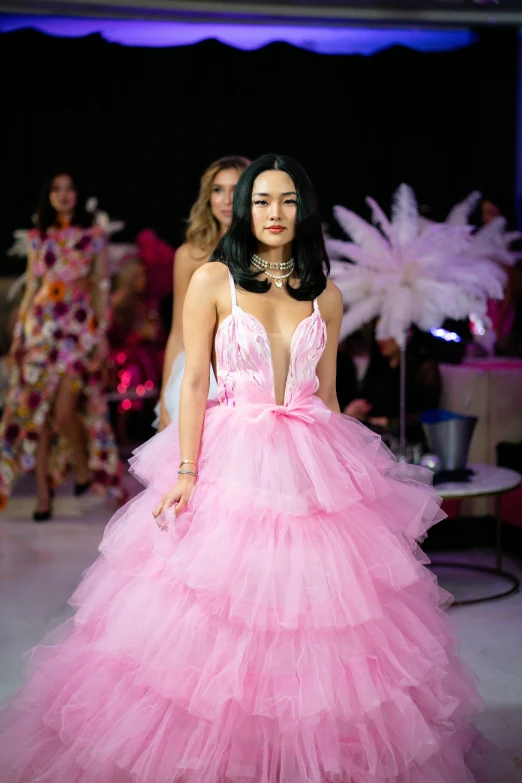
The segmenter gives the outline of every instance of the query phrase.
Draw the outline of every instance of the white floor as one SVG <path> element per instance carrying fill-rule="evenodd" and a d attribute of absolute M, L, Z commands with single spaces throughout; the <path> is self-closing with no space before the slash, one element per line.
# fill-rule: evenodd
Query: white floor
<path fill-rule="evenodd" d="M 67 618 L 71 613 L 67 601 L 79 581 L 81 574 L 92 562 L 110 512 L 97 498 L 90 496 L 77 500 L 65 489 L 58 494 L 53 522 L 37 525 L 30 520 L 34 500 L 28 494 L 33 488 L 27 482 L 12 499 L 7 511 L 0 516 L 0 698 L 12 692 L 22 681 L 21 653 L 35 645 L 47 631 Z M 499 747 L 500 753 L 486 777 L 492 783 L 522 783 L 522 593 L 497 601 L 450 609 L 450 615 L 460 635 L 462 656 L 476 672 L 487 707 L 478 725 L 488 739 Z M 472 576 L 473 586 L 465 572 L 441 572 L 441 583 L 457 595 L 475 589 L 490 589 L 491 577 Z M 492 554 L 487 552 L 472 552 L 460 556 L 466 562 L 492 564 Z M 522 577 L 522 563 L 507 558 L 505 567 Z M 131 478 L 128 486 L 138 488 Z"/>

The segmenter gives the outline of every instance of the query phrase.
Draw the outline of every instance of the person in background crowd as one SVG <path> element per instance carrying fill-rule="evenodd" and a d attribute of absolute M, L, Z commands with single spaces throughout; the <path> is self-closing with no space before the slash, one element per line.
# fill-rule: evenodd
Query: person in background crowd
<path fill-rule="evenodd" d="M 101 380 L 101 367 L 108 355 L 109 283 L 105 267 L 105 241 L 103 233 L 83 207 L 75 182 L 69 173 L 59 172 L 44 188 L 37 214 L 37 227 L 29 232 L 30 246 L 26 286 L 10 351 L 11 367 L 10 384 L 0 428 L 0 502 L 3 507 L 20 472 L 35 470 L 37 482 L 37 505 L 33 516 L 35 521 L 45 521 L 51 517 L 53 488 L 64 478 L 69 467 L 73 465 L 76 479 L 75 494 L 81 496 L 92 484 L 101 492 L 120 499 L 123 495 L 120 480 L 120 463 L 112 431 L 108 423 L 107 408 Z"/>
<path fill-rule="evenodd" d="M 174 298 L 171 330 L 168 339 L 165 354 L 161 395 L 158 408 L 159 420 L 158 425 L 160 430 L 164 429 L 178 414 L 180 386 L 184 368 L 184 352 L 182 326 L 182 311 L 186 292 L 193 274 L 201 265 L 208 261 L 218 242 L 229 226 L 232 215 L 232 200 L 235 186 L 241 174 L 250 162 L 246 158 L 239 156 L 229 156 L 213 161 L 203 174 L 198 197 L 190 212 L 185 242 L 176 252 L 174 267 Z M 216 383 L 211 369 L 211 381 L 210 394 L 215 393 Z"/>
<path fill-rule="evenodd" d="M 110 369 L 109 384 L 111 390 L 119 392 L 126 404 L 118 408 L 117 429 L 119 444 L 127 442 L 126 423 L 129 412 L 143 409 L 143 396 L 158 388 L 161 375 L 164 339 L 158 312 L 158 304 L 148 296 L 148 281 L 146 264 L 138 258 L 131 258 L 125 263 L 117 276 L 112 297 L 112 321 L 109 333 L 110 351 L 109 365 Z M 129 393 L 127 399 L 124 393 Z"/>
<path fill-rule="evenodd" d="M 377 340 L 374 334 L 369 347 L 368 363 L 359 383 L 355 365 L 350 352 L 350 346 L 340 345 L 337 356 L 337 394 L 342 412 L 383 433 L 394 433 L 398 430 L 400 406 L 400 349 L 395 340 Z M 433 338 L 412 327 L 410 332 L 406 357 L 406 388 L 407 434 L 411 442 L 423 442 L 424 438 L 419 421 L 419 413 L 439 406 L 442 388 L 439 367 L 429 346 L 434 345 Z"/>
<path fill-rule="evenodd" d="M 354 362 L 345 346 L 341 345 L 337 356 L 337 392 L 341 411 L 382 432 L 393 433 L 398 430 L 400 407 L 400 348 L 394 339 L 377 340 L 374 335 L 370 348 L 369 363 L 359 384 Z M 434 339 L 416 329 L 411 329 L 406 356 L 407 365 L 406 372 L 407 436 L 411 442 L 423 442 L 423 434 L 418 417 L 422 411 L 440 406 L 441 380 L 438 364 L 433 358 L 429 345 Z"/>
<path fill-rule="evenodd" d="M 498 217 L 502 217 L 502 213 L 499 207 L 492 201 L 486 198 L 481 201 L 480 207 L 480 212 L 481 222 L 483 226 L 489 223 L 493 220 Z"/>
<path fill-rule="evenodd" d="M 337 352 L 336 369 L 336 392 L 341 412 L 347 415 L 362 421 L 366 419 L 371 410 L 371 406 L 367 400 L 358 397 L 358 382 L 356 366 L 349 350 L 348 341 L 344 341 L 339 347 Z"/>
<path fill-rule="evenodd" d="M 173 282 L 173 259 L 175 259 L 176 248 L 161 238 L 152 228 L 147 228 L 140 231 L 136 236 L 135 240 L 138 250 L 138 255 L 145 265 L 147 276 L 147 292 L 150 299 L 158 303 L 158 308 L 160 312 L 160 321 L 163 332 L 167 335 L 170 330 L 172 319 Z M 163 318 L 163 311 L 170 307 L 170 317 L 165 322 Z"/>
<path fill-rule="evenodd" d="M 141 357 L 150 379 L 157 383 L 161 369 L 161 355 L 162 331 L 156 302 L 150 300 L 147 293 L 147 272 L 145 264 L 140 259 L 130 259 L 124 266 L 117 277 L 112 297 L 112 321 L 109 333 L 110 347 L 118 350 L 125 349 L 129 351 L 129 359 L 132 360 L 133 355 Z"/>
<path fill-rule="evenodd" d="M 360 395 L 372 407 L 365 421 L 371 426 L 380 428 L 384 431 L 391 432 L 398 430 L 400 409 L 400 347 L 393 338 L 382 340 L 373 339 L 369 363 L 361 384 Z M 406 382 L 407 438 L 412 442 L 423 442 L 422 428 L 419 422 L 419 414 L 423 411 L 439 407 L 442 386 L 438 365 L 431 357 L 427 347 L 431 338 L 413 327 L 409 334 L 406 356 Z"/>
<path fill-rule="evenodd" d="M 503 266 L 507 276 L 503 299 L 499 301 L 490 301 L 488 308 L 488 315 L 491 320 L 497 341 L 500 342 L 500 352 L 505 344 L 514 322 L 515 312 L 515 299 L 513 289 L 513 269 L 508 266 Z M 482 226 L 486 225 L 496 218 L 504 216 L 503 212 L 499 206 L 492 200 L 485 198 L 480 205 L 480 222 Z"/>
<path fill-rule="evenodd" d="M 506 334 L 499 336 L 496 346 L 496 353 L 501 356 L 522 357 L 522 263 L 518 262 L 512 269 L 511 282 L 511 290 L 513 306 L 513 316 L 510 329 Z"/>

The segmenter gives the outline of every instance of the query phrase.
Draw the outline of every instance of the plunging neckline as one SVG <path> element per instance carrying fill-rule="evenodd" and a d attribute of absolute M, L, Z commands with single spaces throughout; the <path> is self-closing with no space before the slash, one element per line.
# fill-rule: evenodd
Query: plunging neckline
<path fill-rule="evenodd" d="M 272 386 L 272 396 L 275 405 L 278 405 L 276 396 L 275 385 L 275 376 L 272 347 L 266 328 L 259 318 L 245 310 L 233 300 L 231 313 L 222 321 L 217 330 L 216 337 L 225 325 L 234 315 L 234 310 L 238 311 L 244 316 L 257 324 L 264 338 L 267 347 Z M 313 311 L 296 325 L 291 338 L 289 346 L 290 355 L 289 360 L 288 370 L 285 381 L 283 399 L 280 407 L 287 405 L 287 392 L 290 379 L 293 371 L 294 358 L 294 348 L 297 335 L 301 328 L 316 315 L 324 322 L 316 304 L 313 301 Z"/>

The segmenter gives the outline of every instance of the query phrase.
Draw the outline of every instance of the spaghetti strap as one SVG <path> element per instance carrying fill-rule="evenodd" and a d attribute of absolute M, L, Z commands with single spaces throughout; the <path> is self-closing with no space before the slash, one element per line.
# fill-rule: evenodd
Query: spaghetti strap
<path fill-rule="evenodd" d="M 316 297 L 313 301 L 313 305 L 314 311 L 315 312 L 320 314 L 320 312 L 317 298 Z"/>
<path fill-rule="evenodd" d="M 235 283 L 234 279 L 230 271 L 230 269 L 228 269 L 229 280 L 230 284 L 231 297 L 232 307 L 237 306 L 237 299 Z"/>

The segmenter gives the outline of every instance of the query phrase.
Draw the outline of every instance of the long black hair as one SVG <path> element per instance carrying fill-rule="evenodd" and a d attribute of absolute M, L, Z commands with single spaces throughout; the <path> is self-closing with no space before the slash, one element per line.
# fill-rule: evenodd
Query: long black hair
<path fill-rule="evenodd" d="M 210 260 L 223 262 L 228 266 L 237 285 L 243 289 L 255 293 L 266 293 L 271 287 L 270 281 L 259 281 L 258 276 L 263 273 L 251 269 L 251 255 L 257 252 L 258 242 L 251 230 L 251 214 L 252 192 L 255 179 L 262 173 L 269 170 L 279 170 L 287 173 L 293 181 L 297 194 L 297 207 L 295 235 L 292 245 L 292 256 L 295 262 L 295 271 L 300 281 L 300 288 L 294 288 L 286 281 L 286 289 L 294 299 L 309 301 L 320 295 L 326 287 L 326 278 L 331 269 L 324 241 L 315 193 L 308 175 L 299 163 L 287 156 L 268 154 L 256 159 L 244 170 L 235 187 L 233 202 L 233 214 L 230 227 L 218 244 Z"/>
<path fill-rule="evenodd" d="M 71 220 L 71 226 L 88 227 L 93 226 L 94 216 L 86 210 L 83 195 L 80 191 L 76 180 L 71 173 L 66 170 L 59 170 L 51 177 L 47 181 L 42 188 L 36 214 L 36 225 L 40 232 L 44 235 L 50 227 L 58 225 L 57 218 L 57 212 L 52 206 L 50 200 L 50 195 L 54 180 L 60 176 L 66 176 L 70 178 L 77 195 L 76 205 Z"/>

